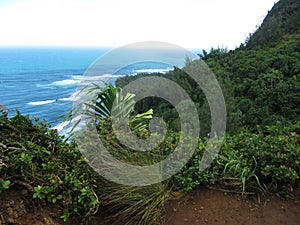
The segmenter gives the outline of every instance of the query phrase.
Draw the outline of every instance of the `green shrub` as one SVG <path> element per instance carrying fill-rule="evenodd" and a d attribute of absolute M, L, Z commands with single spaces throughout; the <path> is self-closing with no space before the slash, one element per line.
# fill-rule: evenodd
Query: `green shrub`
<path fill-rule="evenodd" d="M 231 137 L 227 137 L 221 150 L 213 166 L 215 170 L 217 169 L 220 176 L 218 180 L 222 183 L 222 181 L 226 181 L 229 186 L 235 184 L 243 192 L 247 190 L 258 190 L 265 194 L 268 192 L 288 192 L 287 186 L 294 185 L 296 180 L 299 179 L 300 169 L 300 149 L 299 145 L 300 137 L 299 133 L 300 123 L 284 127 L 279 123 L 273 126 L 268 126 L 264 129 L 258 127 L 258 133 L 253 133 L 246 131 Z"/>
<path fill-rule="evenodd" d="M 253 192 L 265 195 L 274 192 L 281 194 L 285 196 L 293 189 L 288 189 L 295 185 L 299 179 L 300 169 L 300 121 L 295 125 L 283 126 L 280 122 L 272 126 L 268 126 L 263 129 L 260 127 L 257 128 L 258 132 L 254 133 L 246 130 L 236 135 L 232 136 L 227 135 L 224 139 L 223 144 L 219 153 L 209 168 L 200 172 L 200 161 L 204 152 L 207 141 L 200 138 L 198 147 L 189 161 L 181 170 L 178 174 L 174 175 L 171 180 L 174 188 L 183 192 L 189 191 L 200 185 L 209 185 L 216 184 L 221 186 L 221 188 L 226 188 L 240 193 Z"/>
<path fill-rule="evenodd" d="M 203 185 L 214 184 L 215 176 L 216 175 L 213 171 L 208 168 L 203 171 L 200 170 L 200 166 L 201 160 L 207 144 L 207 140 L 206 138 L 200 139 L 199 137 L 198 142 L 198 147 L 196 148 L 192 157 L 187 164 L 183 166 L 183 167 L 179 173 L 174 175 L 172 179 L 173 187 L 181 192 L 186 192 L 190 191 L 194 189 L 198 186 Z"/>
<path fill-rule="evenodd" d="M 93 189 L 96 188 L 96 175 L 90 168 L 74 143 L 68 143 L 64 141 L 64 137 L 58 135 L 56 130 L 52 130 L 46 122 L 41 122 L 36 118 L 32 121 L 28 116 L 24 116 L 18 113 L 9 119 L 6 115 L 0 115 L 0 191 L 8 188 L 14 184 L 20 184 L 26 187 L 33 194 L 33 198 L 44 199 L 52 203 L 58 203 L 63 205 L 66 210 L 63 216 L 65 221 L 69 215 L 75 214 L 84 215 L 93 213 L 97 210 L 99 203 L 97 196 Z"/>

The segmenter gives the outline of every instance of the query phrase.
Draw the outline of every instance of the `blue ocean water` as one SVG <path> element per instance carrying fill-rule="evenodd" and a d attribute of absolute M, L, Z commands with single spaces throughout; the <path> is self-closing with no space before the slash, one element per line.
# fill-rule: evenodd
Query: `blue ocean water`
<path fill-rule="evenodd" d="M 111 50 L 111 48 L 79 47 L 0 47 L 0 103 L 8 108 L 10 115 L 14 114 L 17 108 L 23 114 L 37 117 L 47 120 L 52 126 L 56 126 L 59 122 L 58 117 L 67 113 L 72 109 L 77 87 L 83 77 L 84 72 L 95 60 Z M 169 65 L 161 63 L 147 63 L 129 65 L 116 72 L 120 76 L 142 72 L 154 72 L 165 71 L 171 69 Z"/>

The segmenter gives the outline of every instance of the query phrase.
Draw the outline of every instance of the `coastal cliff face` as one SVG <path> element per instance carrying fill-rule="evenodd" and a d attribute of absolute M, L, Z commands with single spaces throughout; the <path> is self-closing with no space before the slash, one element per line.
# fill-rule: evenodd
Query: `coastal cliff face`
<path fill-rule="evenodd" d="M 283 39 L 287 38 L 288 35 L 296 34 L 300 32 L 300 0 L 281 0 L 276 3 L 265 18 L 263 22 L 256 32 L 250 36 L 247 45 L 249 48 L 268 47 L 272 47 L 274 46 Z"/>

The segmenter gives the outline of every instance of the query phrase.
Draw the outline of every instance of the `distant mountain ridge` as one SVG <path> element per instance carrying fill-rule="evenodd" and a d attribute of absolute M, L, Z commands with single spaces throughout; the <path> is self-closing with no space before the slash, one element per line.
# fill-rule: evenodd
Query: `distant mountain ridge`
<path fill-rule="evenodd" d="M 271 47 L 275 46 L 278 42 L 287 36 L 298 34 L 299 36 L 300 30 L 300 0 L 279 0 L 273 7 L 265 18 L 263 22 L 259 28 L 251 35 L 250 35 L 249 39 L 246 44 L 248 48 Z"/>

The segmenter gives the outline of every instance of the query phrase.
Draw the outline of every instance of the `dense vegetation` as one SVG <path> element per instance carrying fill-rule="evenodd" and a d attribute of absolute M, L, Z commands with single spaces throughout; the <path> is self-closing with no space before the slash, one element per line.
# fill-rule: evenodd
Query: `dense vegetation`
<path fill-rule="evenodd" d="M 246 42 L 248 49 L 254 49 L 264 47 L 273 47 L 280 42 L 288 35 L 292 34 L 299 33 L 300 25 L 300 12 L 299 1 L 295 0 L 283 0 L 274 5 L 272 9 L 264 20 L 262 24 L 255 33 L 251 34 L 249 38 Z"/>
<path fill-rule="evenodd" d="M 94 190 L 97 186 L 95 173 L 87 164 L 74 143 L 67 144 L 62 137 L 58 135 L 56 130 L 50 129 L 49 125 L 40 121 L 36 118 L 32 120 L 28 116 L 24 116 L 18 113 L 10 119 L 5 115 L 0 115 L 0 191 L 8 188 L 16 184 L 21 185 L 27 188 L 29 192 L 33 194 L 33 198 L 44 199 L 50 202 L 55 203 L 59 202 L 65 207 L 65 213 L 61 216 L 65 219 L 68 219 L 70 213 L 76 213 L 84 215 L 93 213 L 99 203 Z"/>
<path fill-rule="evenodd" d="M 215 74 L 222 88 L 225 97 L 228 114 L 227 131 L 220 151 L 210 167 L 203 171 L 199 170 L 200 161 L 208 141 L 207 134 L 210 130 L 210 113 L 208 104 L 202 91 L 188 75 L 178 68 L 166 74 L 154 74 L 174 81 L 184 88 L 196 104 L 201 124 L 201 130 L 197 147 L 192 157 L 179 173 L 160 183 L 144 187 L 133 187 L 117 184 L 107 180 L 100 176 L 91 169 L 79 148 L 71 139 L 67 141 L 46 123 L 18 113 L 9 119 L 5 108 L 0 113 L 0 193 L 16 185 L 24 186 L 36 198 L 48 201 L 54 204 L 60 204 L 66 209 L 62 217 L 65 220 L 76 213 L 86 218 L 105 208 L 109 209 L 111 216 L 118 218 L 117 224 L 152 224 L 159 219 L 165 201 L 172 197 L 173 192 L 186 192 L 196 188 L 200 185 L 209 185 L 243 194 L 255 194 L 259 196 L 267 196 L 275 192 L 286 197 L 295 198 L 298 194 L 300 167 L 300 108 L 300 63 L 299 2 L 289 0 L 281 0 L 274 6 L 257 32 L 251 35 L 248 40 L 237 49 L 229 52 L 225 49 L 212 49 L 209 53 L 204 51 L 199 56 Z M 91 89 L 98 93 L 95 102 L 85 104 L 87 106 L 95 104 L 88 113 L 96 114 L 96 123 L 97 133 L 110 153 L 120 160 L 133 164 L 147 165 L 160 161 L 175 149 L 178 142 L 180 127 L 178 114 L 168 102 L 158 98 L 147 98 L 135 104 L 134 110 L 130 110 L 130 125 L 133 132 L 141 139 L 149 138 L 148 122 L 152 115 L 162 116 L 168 124 L 169 129 L 164 140 L 155 148 L 147 154 L 136 153 L 119 142 L 112 129 L 111 112 L 124 112 L 124 109 L 133 109 L 134 96 L 129 95 L 123 99 L 118 99 L 121 88 L 131 81 L 147 75 L 141 74 L 133 77 L 128 76 L 116 81 L 117 87 L 110 85 L 103 87 L 96 86 Z M 112 103 L 115 99 L 119 100 L 117 106 L 113 107 Z"/>
<path fill-rule="evenodd" d="M 1 133 L 0 144 L 0 190 L 3 191 L 16 185 L 24 186 L 31 193 L 32 197 L 48 201 L 55 204 L 60 204 L 65 210 L 62 218 L 66 220 L 75 213 L 86 219 L 104 207 L 109 210 L 111 217 L 119 219 L 115 224 L 151 224 L 159 220 L 165 201 L 172 197 L 173 192 L 187 192 L 201 185 L 213 185 L 218 188 L 245 194 L 256 194 L 266 196 L 273 193 L 277 193 L 287 197 L 293 198 L 298 196 L 299 190 L 295 189 L 299 184 L 300 162 L 300 123 L 286 127 L 279 123 L 273 126 L 269 126 L 262 130 L 259 126 L 256 133 L 245 130 L 234 136 L 226 135 L 220 152 L 210 167 L 203 171 L 199 170 L 200 161 L 207 143 L 207 138 L 199 138 L 197 147 L 193 156 L 180 172 L 163 182 L 144 187 L 124 186 L 107 180 L 97 174 L 90 168 L 85 159 L 80 153 L 77 146 L 73 142 L 68 143 L 46 124 L 17 113 L 14 117 L 8 119 L 6 115 L 0 116 L 0 129 Z M 176 146 L 179 135 L 173 132 L 169 133 L 163 142 L 148 154 L 138 154 L 121 145 L 111 130 L 111 120 L 107 118 L 101 120 L 99 124 L 99 135 L 109 152 L 119 159 L 132 164 L 147 165 L 159 161 L 173 151 Z"/>
<path fill-rule="evenodd" d="M 225 97 L 228 114 L 227 132 L 231 134 L 235 134 L 239 132 L 239 128 L 246 127 L 254 132 L 256 125 L 266 126 L 267 125 L 274 125 L 276 121 L 280 121 L 284 124 L 294 123 L 299 120 L 300 110 L 300 70 L 300 33 L 293 34 L 286 35 L 284 39 L 273 47 L 266 47 L 253 50 L 242 47 L 233 51 L 228 52 L 223 49 L 212 49 L 210 53 L 204 52 L 200 55 L 202 60 L 207 64 L 214 73 L 222 87 L 223 93 Z M 195 103 L 198 110 L 200 121 L 203 125 L 201 135 L 204 136 L 209 132 L 210 128 L 206 121 L 209 121 L 209 109 L 203 93 L 196 83 L 187 75 L 181 70 L 177 68 L 167 74 L 159 75 L 170 79 L 176 82 L 185 89 Z M 170 128 L 175 130 L 179 129 L 176 123 L 177 114 L 175 110 L 166 102 L 154 97 L 150 97 L 136 104 L 137 111 L 142 111 L 149 108 L 153 108 L 157 116 L 163 116 L 163 118 L 170 122 Z M 122 87 L 126 85 L 127 82 L 148 75 L 142 74 L 137 76 L 120 78 L 116 83 Z"/>

